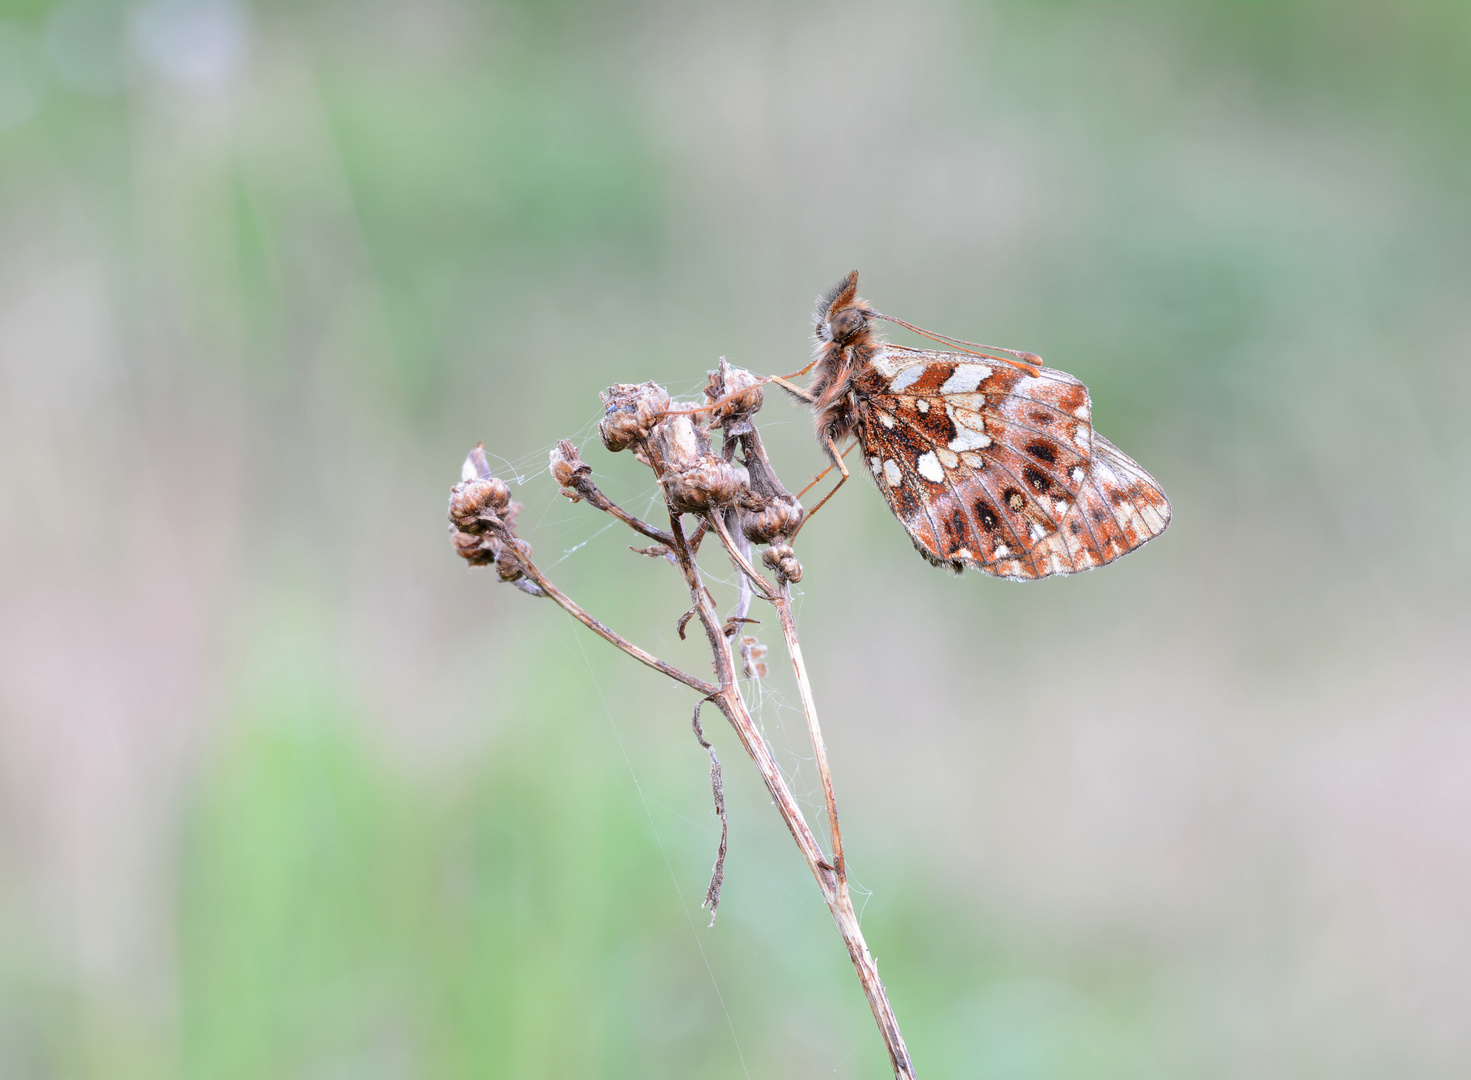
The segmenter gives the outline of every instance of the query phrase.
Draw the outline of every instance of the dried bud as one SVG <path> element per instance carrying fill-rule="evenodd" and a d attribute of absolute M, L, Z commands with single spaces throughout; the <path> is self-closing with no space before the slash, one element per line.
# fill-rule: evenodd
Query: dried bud
<path fill-rule="evenodd" d="M 719 424 L 733 417 L 747 417 L 759 410 L 763 402 L 763 384 L 760 378 L 747 370 L 731 367 L 724 357 L 720 357 L 718 370 L 709 372 L 709 378 L 705 392 L 707 403 L 715 406 L 711 411 L 712 423 Z"/>
<path fill-rule="evenodd" d="M 641 384 L 616 384 L 599 394 L 605 406 L 605 415 L 599 426 L 599 433 L 605 446 L 611 451 L 619 451 L 643 442 L 664 411 L 670 407 L 670 397 L 665 389 L 652 382 Z"/>
<path fill-rule="evenodd" d="M 501 581 L 512 582 L 524 577 L 519 560 L 519 554 L 529 554 L 531 546 L 528 542 L 513 538 L 502 545 L 494 562 Z"/>
<path fill-rule="evenodd" d="M 500 541 L 490 535 L 475 535 L 457 531 L 452 534 L 452 543 L 456 553 L 473 566 L 487 565 L 494 562 L 500 553 L 501 549 Z"/>
<path fill-rule="evenodd" d="M 576 446 L 568 440 L 560 440 L 550 453 L 550 471 L 560 486 L 566 488 L 572 485 L 575 477 L 591 473 L 591 466 L 581 460 Z"/>
<path fill-rule="evenodd" d="M 711 452 L 708 436 L 688 415 L 671 415 L 655 426 L 649 441 L 664 469 L 660 479 L 670 509 L 676 513 L 701 513 L 714 508 L 735 505 L 747 497 L 749 478 L 744 467 L 725 461 Z"/>
<path fill-rule="evenodd" d="M 509 488 L 503 481 L 491 475 L 482 445 L 477 445 L 466 458 L 462 468 L 462 480 L 451 488 L 448 516 L 453 527 L 452 544 L 457 554 L 473 565 L 485 565 L 495 562 L 501 553 L 504 541 L 511 535 L 520 504 L 511 501 Z"/>
<path fill-rule="evenodd" d="M 459 530 L 470 533 L 480 533 L 491 527 L 503 514 L 510 501 L 508 487 L 502 480 L 492 478 L 463 481 L 452 488 L 449 506 L 449 519 Z"/>
<path fill-rule="evenodd" d="M 676 513 L 702 513 L 708 510 L 737 504 L 747 492 L 748 477 L 744 468 L 711 456 L 692 468 L 678 472 L 668 471 L 661 480 L 669 507 Z"/>
<path fill-rule="evenodd" d="M 805 512 L 793 495 L 776 496 L 761 510 L 743 515 L 741 522 L 741 528 L 746 538 L 754 543 L 768 544 L 789 538 L 801 523 Z"/>
<path fill-rule="evenodd" d="M 786 543 L 779 543 L 768 548 L 763 554 L 763 561 L 767 567 L 775 571 L 782 580 L 795 583 L 801 581 L 802 569 L 791 546 Z"/>

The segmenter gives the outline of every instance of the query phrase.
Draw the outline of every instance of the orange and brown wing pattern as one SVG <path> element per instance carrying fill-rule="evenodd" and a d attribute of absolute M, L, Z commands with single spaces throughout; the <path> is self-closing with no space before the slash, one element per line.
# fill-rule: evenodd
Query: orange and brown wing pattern
<path fill-rule="evenodd" d="M 1047 565 L 1047 573 L 1071 573 L 1102 566 L 1148 542 L 1165 530 L 1171 520 L 1171 507 L 1162 489 L 1142 467 L 1095 431 L 1093 460 L 1073 508 L 1064 516 L 1057 531 L 1049 535 L 1033 549 L 1033 559 Z"/>
<path fill-rule="evenodd" d="M 853 378 L 859 436 L 870 472 L 917 547 L 930 561 L 959 569 L 968 564 L 996 576 L 1027 579 L 1086 569 L 1102 564 L 1157 534 L 1168 520 L 1168 503 L 1146 474 L 1109 444 L 1110 464 L 1093 478 L 1094 436 L 1086 387 L 1065 372 L 986 357 L 889 346 Z M 1134 493 L 1140 478 L 1159 503 L 1138 493 L 1127 496 L 1129 529 L 1116 520 L 1121 505 L 1110 500 L 1123 487 Z M 1114 525 L 1093 519 L 1104 505 L 1115 511 Z"/>

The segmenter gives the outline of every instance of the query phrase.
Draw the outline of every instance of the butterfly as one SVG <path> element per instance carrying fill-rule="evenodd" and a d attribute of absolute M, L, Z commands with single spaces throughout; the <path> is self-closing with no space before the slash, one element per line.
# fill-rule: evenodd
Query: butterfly
<path fill-rule="evenodd" d="M 926 331 L 878 312 L 858 296 L 856 270 L 819 299 L 814 315 L 817 350 L 812 381 L 804 389 L 780 380 L 812 406 L 819 440 L 847 480 L 837 443 L 852 435 L 886 502 L 925 559 L 960 572 L 966 565 L 998 577 L 1024 580 L 1087 570 L 1113 561 L 1163 532 L 1172 518 L 1168 498 L 1150 475 L 1093 428 L 1088 389 L 1071 374 L 1045 367 L 1035 354 L 976 345 Z M 893 322 L 963 351 L 917 349 L 886 343 L 872 329 L 875 319 Z"/>

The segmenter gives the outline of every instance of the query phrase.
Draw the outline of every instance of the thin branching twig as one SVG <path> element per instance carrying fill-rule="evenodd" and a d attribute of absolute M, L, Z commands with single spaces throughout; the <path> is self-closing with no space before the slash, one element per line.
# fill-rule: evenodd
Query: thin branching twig
<path fill-rule="evenodd" d="M 708 700 L 717 706 L 752 759 L 819 888 L 845 944 L 881 1034 L 896 1078 L 915 1076 L 904 1041 L 852 905 L 831 772 L 792 612 L 790 587 L 803 573 L 790 542 L 805 517 L 801 505 L 782 485 L 767 456 L 752 418 L 762 405 L 761 381 L 749 373 L 728 367 L 723 358 L 707 386 L 705 403 L 676 409 L 664 389 L 652 383 L 613 386 L 603 394 L 605 413 L 598 432 L 609 451 L 629 450 L 655 473 L 670 517 L 667 532 L 628 513 L 601 492 L 572 442 L 563 440 L 551 454 L 551 471 L 566 496 L 610 515 L 655 544 L 634 551 L 669 561 L 680 571 L 691 605 L 676 625 L 682 639 L 688 623 L 697 619 L 709 642 L 715 677 L 713 684 L 684 672 L 623 638 L 558 590 L 532 560 L 530 544 L 514 535 L 518 505 L 510 501 L 507 485 L 492 475 L 482 449 L 473 450 L 449 501 L 454 547 L 472 565 L 494 565 L 501 579 L 534 596 L 549 598 L 597 634 L 637 660 L 700 693 L 691 722 L 698 741 L 710 754 L 712 793 L 722 835 L 705 902 L 714 921 L 724 877 L 728 831 L 720 764 L 699 723 L 699 707 Z M 745 701 L 739 677 L 764 675 L 763 647 L 744 634 L 754 597 L 775 608 L 799 691 L 825 799 L 831 851 L 825 854 L 807 823 Z M 734 614 L 722 621 L 697 563 L 700 539 L 713 534 L 737 570 L 739 594 Z M 752 560 L 753 543 L 767 546 L 760 562 L 774 574 L 775 583 L 759 571 Z M 723 435 L 721 453 L 712 452 L 709 433 L 718 427 Z M 687 534 L 682 521 L 687 514 L 696 519 L 695 531 Z"/>

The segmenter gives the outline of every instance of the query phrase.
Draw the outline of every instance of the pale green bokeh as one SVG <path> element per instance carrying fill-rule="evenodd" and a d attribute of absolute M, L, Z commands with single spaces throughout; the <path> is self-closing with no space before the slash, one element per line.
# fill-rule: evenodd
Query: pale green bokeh
<path fill-rule="evenodd" d="M 444 499 L 465 452 L 482 438 L 523 502 L 522 530 L 558 583 L 636 640 L 697 672 L 709 661 L 672 631 L 684 603 L 675 577 L 556 494 L 543 468 L 557 437 L 576 438 L 615 498 L 649 508 L 648 477 L 591 438 L 602 386 L 652 378 L 690 395 L 718 356 L 769 373 L 806 363 L 810 299 L 854 265 L 879 308 L 953 335 L 1036 351 L 1089 383 L 1097 425 L 1165 484 L 1177 515 L 1166 537 L 1104 573 L 1022 587 L 927 568 L 869 486 L 856 482 L 803 533 L 801 619 L 870 938 L 921 1075 L 1002 1078 L 1462 1077 L 1471 1063 L 1464 988 L 1471 983 L 1471 839 L 1464 667 L 1471 519 L 1465 474 L 1471 279 L 1471 10 L 1459 3 L 925 4 L 836 5 L 98 2 L 0 7 L 0 686 L 0 1076 L 32 1078 L 884 1077 L 887 1063 L 838 937 L 766 794 L 711 710 L 731 808 L 731 854 L 719 923 L 698 908 L 719 834 L 688 698 L 537 602 L 457 565 L 444 536 Z M 773 675 L 758 712 L 815 825 L 821 804 L 770 620 Z M 802 412 L 773 395 L 762 415 L 777 467 L 794 486 L 823 465 Z"/>

